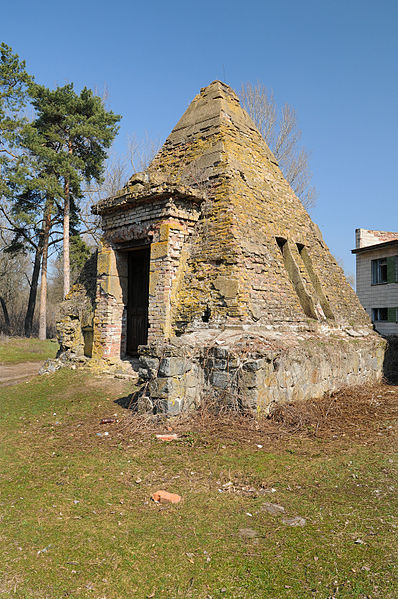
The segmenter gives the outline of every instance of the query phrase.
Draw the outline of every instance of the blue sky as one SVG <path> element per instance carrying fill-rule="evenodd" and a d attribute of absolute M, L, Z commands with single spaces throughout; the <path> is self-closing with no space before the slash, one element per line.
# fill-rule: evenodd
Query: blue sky
<path fill-rule="evenodd" d="M 332 252 L 343 261 L 347 271 L 355 270 L 352 254 L 355 227 L 398 231 L 396 186 L 398 125 L 398 2 L 394 0 L 296 1 L 292 0 L 200 1 L 151 1 L 143 2 L 116 0 L 109 2 L 86 0 L 59 3 L 42 0 L 37 3 L 20 0 L 1 7 L 0 39 L 8 44 L 26 61 L 28 69 L 39 82 L 51 87 L 73 81 L 78 90 L 83 86 L 100 89 L 105 85 L 109 91 L 109 107 L 124 117 L 115 147 L 116 152 L 125 153 L 129 135 L 165 138 L 199 89 L 215 79 L 223 79 L 237 91 L 245 81 L 261 82 L 274 92 L 278 102 L 291 104 L 296 109 L 305 147 L 310 152 L 314 183 L 318 191 L 317 207 L 311 212 Z"/>

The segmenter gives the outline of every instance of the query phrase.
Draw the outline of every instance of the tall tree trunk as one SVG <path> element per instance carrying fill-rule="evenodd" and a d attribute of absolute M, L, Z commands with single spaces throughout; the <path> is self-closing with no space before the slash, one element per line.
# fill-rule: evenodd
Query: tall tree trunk
<path fill-rule="evenodd" d="M 43 234 L 42 268 L 40 297 L 39 318 L 39 340 L 46 340 L 47 324 L 46 314 L 47 310 L 47 279 L 48 257 L 49 236 L 51 227 L 51 202 L 47 202 L 44 221 Z"/>
<path fill-rule="evenodd" d="M 2 307 L 4 318 L 5 323 L 5 327 L 4 331 L 7 336 L 10 332 L 10 321 L 8 312 L 5 300 L 1 295 L 0 298 L 0 303 Z"/>
<path fill-rule="evenodd" d="M 69 241 L 70 233 L 70 184 L 69 175 L 65 177 L 64 188 L 64 204 L 63 227 L 63 267 L 64 289 L 64 297 L 67 295 L 70 289 L 70 245 Z M 73 153 L 71 140 L 68 143 L 68 152 L 70 156 Z"/>
<path fill-rule="evenodd" d="M 65 182 L 64 191 L 65 195 L 64 200 L 63 229 L 63 264 L 64 298 L 69 291 L 70 287 L 70 256 L 69 239 L 70 217 L 70 205 L 69 186 L 69 182 L 67 179 Z"/>
<path fill-rule="evenodd" d="M 39 279 L 41 262 L 43 247 L 43 240 L 41 234 L 39 241 L 36 251 L 32 276 L 27 310 L 24 323 L 24 332 L 26 337 L 30 337 L 32 333 L 33 320 L 36 303 L 38 284 Z"/>

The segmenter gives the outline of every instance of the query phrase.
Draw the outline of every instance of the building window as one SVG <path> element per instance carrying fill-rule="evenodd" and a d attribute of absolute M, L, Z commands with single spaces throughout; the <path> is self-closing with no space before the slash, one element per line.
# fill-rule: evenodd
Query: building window
<path fill-rule="evenodd" d="M 389 257 L 377 259 L 371 261 L 371 279 L 372 285 L 384 284 L 389 283 L 398 283 L 398 256 L 389 256 Z"/>
<path fill-rule="evenodd" d="M 383 258 L 379 259 L 373 260 L 371 261 L 372 275 L 372 285 L 383 284 L 387 283 L 387 258 Z M 375 309 L 378 310 L 380 309 Z"/>
<path fill-rule="evenodd" d="M 388 308 L 373 308 L 372 311 L 372 320 L 373 322 L 382 321 L 387 321 L 388 319 Z"/>
<path fill-rule="evenodd" d="M 372 322 L 376 322 L 381 321 L 398 323 L 398 308 L 394 307 L 390 307 L 388 308 L 372 308 Z"/>

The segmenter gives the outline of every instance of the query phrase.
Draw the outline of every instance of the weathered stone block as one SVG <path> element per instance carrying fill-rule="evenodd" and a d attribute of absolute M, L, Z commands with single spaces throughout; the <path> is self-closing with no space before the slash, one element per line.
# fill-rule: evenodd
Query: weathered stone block
<path fill-rule="evenodd" d="M 101 287 L 104 292 L 109 295 L 113 296 L 116 300 L 116 301 L 121 303 L 123 300 L 122 288 L 121 283 L 119 276 L 115 275 L 107 275 L 102 277 L 101 282 Z"/>
<path fill-rule="evenodd" d="M 143 368 L 139 368 L 138 371 L 138 375 L 141 380 L 146 381 L 151 380 L 149 379 L 155 378 L 156 374 L 152 374 L 152 373 L 149 369 Z"/>
<path fill-rule="evenodd" d="M 163 378 L 159 378 L 149 381 L 149 395 L 154 398 L 168 398 L 172 399 L 184 396 L 182 382 L 178 379 L 171 377 L 165 377 Z"/>
<path fill-rule="evenodd" d="M 240 401 L 241 407 L 245 409 L 256 410 L 261 403 L 260 398 L 261 393 L 259 389 L 251 388 L 253 389 L 246 389 L 245 392 L 240 394 Z"/>
<path fill-rule="evenodd" d="M 226 370 L 228 365 L 228 363 L 227 359 L 215 359 L 214 362 L 214 368 L 218 370 Z"/>
<path fill-rule="evenodd" d="M 198 386 L 194 387 L 186 388 L 184 397 L 186 404 L 188 408 L 192 406 L 193 404 L 197 404 L 199 402 L 200 396 L 200 387 Z"/>
<path fill-rule="evenodd" d="M 263 359 L 258 359 L 256 360 L 248 361 L 243 364 L 243 370 L 254 372 L 264 368 L 265 366 L 265 360 Z"/>
<path fill-rule="evenodd" d="M 220 389 L 227 389 L 231 384 L 231 379 L 229 374 L 224 372 L 213 371 L 211 374 L 211 383 L 216 387 Z"/>
<path fill-rule="evenodd" d="M 214 357 L 221 359 L 225 359 L 228 357 L 229 353 L 227 349 L 225 348 L 220 347 L 216 347 L 213 351 Z"/>
<path fill-rule="evenodd" d="M 99 275 L 104 274 L 110 274 L 111 270 L 112 255 L 111 250 L 104 250 L 104 249 L 98 253 L 98 258 L 97 265 L 98 273 Z"/>
<path fill-rule="evenodd" d="M 188 359 L 179 357 L 166 357 L 161 360 L 158 373 L 160 377 L 173 377 L 182 375 L 191 368 L 191 363 Z"/>
<path fill-rule="evenodd" d="M 139 359 L 139 363 L 140 367 L 150 370 L 155 371 L 157 371 L 159 366 L 159 359 L 143 355 L 140 355 Z"/>
<path fill-rule="evenodd" d="M 159 229 L 159 236 L 160 242 L 167 242 L 170 235 L 170 224 L 168 223 L 162 223 Z"/>
<path fill-rule="evenodd" d="M 182 411 L 184 402 L 183 399 L 178 398 L 174 399 L 160 399 L 155 402 L 155 409 L 157 412 L 165 414 L 170 416 L 174 416 L 178 414 Z"/>
<path fill-rule="evenodd" d="M 167 397 L 169 390 L 169 379 L 165 378 L 166 379 L 155 379 L 150 381 L 148 389 L 149 390 L 149 394 L 152 398 L 156 399 L 158 398 Z"/>
<path fill-rule="evenodd" d="M 229 354 L 227 360 L 227 368 L 229 371 L 237 368 L 241 365 L 241 361 L 239 357 Z"/>
<path fill-rule="evenodd" d="M 250 389 L 257 386 L 259 377 L 257 373 L 258 372 L 248 371 L 243 371 L 241 375 L 240 380 L 239 382 L 241 387 L 246 390 L 246 389 Z"/>
<path fill-rule="evenodd" d="M 190 371 L 185 374 L 184 381 L 186 389 L 195 388 L 199 386 L 201 382 L 200 377 L 198 370 L 199 369 L 191 369 Z"/>

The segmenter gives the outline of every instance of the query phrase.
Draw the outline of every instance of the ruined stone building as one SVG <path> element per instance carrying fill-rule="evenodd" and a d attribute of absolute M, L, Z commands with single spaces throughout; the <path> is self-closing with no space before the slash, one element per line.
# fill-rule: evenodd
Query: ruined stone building
<path fill-rule="evenodd" d="M 242 407 L 267 412 L 276 401 L 316 397 L 340 387 L 380 379 L 385 342 L 372 330 L 371 322 L 323 240 L 319 230 L 285 180 L 275 158 L 231 88 L 217 80 L 198 93 L 146 171 L 134 175 L 115 196 L 99 202 L 93 210 L 102 217 L 103 242 L 97 254 L 96 277 L 76 284 L 64 303 L 58 330 L 62 355 L 104 368 L 121 368 L 130 357 L 139 356 L 141 390 L 140 406 L 171 414 L 196 406 L 208 392 L 223 401 L 234 401 Z"/>
<path fill-rule="evenodd" d="M 356 257 L 356 288 L 358 296 L 363 306 L 369 315 L 377 331 L 385 336 L 398 335 L 398 232 L 391 232 L 370 230 L 359 228 L 356 232 L 356 248 L 352 251 Z"/>

